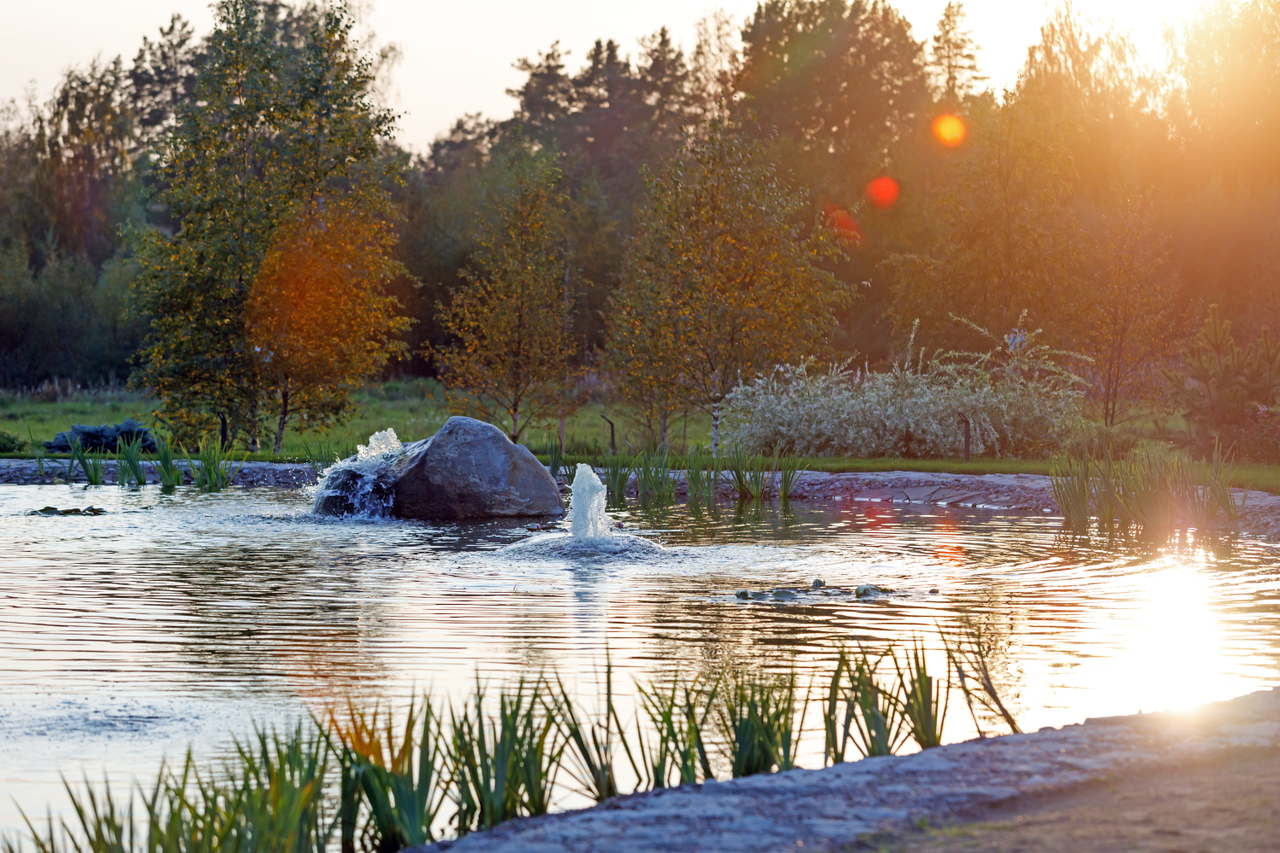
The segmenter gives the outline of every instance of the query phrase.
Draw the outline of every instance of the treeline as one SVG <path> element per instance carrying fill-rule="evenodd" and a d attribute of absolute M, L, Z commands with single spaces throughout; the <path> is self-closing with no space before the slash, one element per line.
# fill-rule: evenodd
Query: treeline
<path fill-rule="evenodd" d="M 823 259 L 824 270 L 861 293 L 838 309 L 835 348 L 873 363 L 890 358 L 919 322 L 915 342 L 926 347 L 973 347 L 971 325 L 1014 334 L 1020 315 L 1052 345 L 1091 357 L 1079 364 L 1107 421 L 1122 417 L 1125 402 L 1162 392 L 1161 369 L 1170 367 L 1211 303 L 1245 341 L 1276 322 L 1280 256 L 1280 103 L 1277 99 L 1280 10 L 1265 1 L 1212 3 L 1173 36 L 1165 68 L 1143 67 L 1123 34 L 1093 29 L 1067 6 L 1050 15 L 1015 87 L 999 94 L 986 90 L 960 4 L 950 4 L 931 37 L 917 41 L 907 21 L 888 3 L 838 0 L 767 0 L 740 27 L 717 15 L 701 22 L 697 43 L 685 51 L 662 29 L 632 48 L 601 39 L 574 68 L 558 45 L 517 64 L 524 74 L 515 114 L 503 121 L 466 115 L 419 157 L 385 143 L 381 156 L 407 178 L 389 188 L 398 211 L 399 257 L 408 271 L 392 288 L 414 323 L 405 336 L 411 358 L 390 369 L 435 374 L 451 299 L 475 270 L 485 213 L 511 185 L 515 152 L 535 151 L 554 160 L 565 208 L 561 229 L 574 361 L 588 368 L 603 366 L 611 299 L 623 285 L 639 212 L 649 201 L 645 175 L 657 174 L 718 116 L 738 134 L 755 139 L 776 171 L 801 190 L 797 224 L 835 223 L 847 237 L 844 251 Z M 156 198 L 155 145 L 194 88 L 205 46 L 177 18 L 153 40 L 145 39 L 131 65 L 118 61 L 69 71 L 48 103 L 8 109 L 0 146 L 0 385 L 29 385 L 57 375 L 96 381 L 127 375 L 148 319 L 126 311 L 134 269 L 120 234 L 130 223 L 177 228 Z M 283 44 L 314 20 L 317 8 L 265 5 Z M 957 115 L 967 132 L 962 142 L 930 132 L 939 115 Z M 867 195 L 876 178 L 890 178 L 897 198 Z"/>

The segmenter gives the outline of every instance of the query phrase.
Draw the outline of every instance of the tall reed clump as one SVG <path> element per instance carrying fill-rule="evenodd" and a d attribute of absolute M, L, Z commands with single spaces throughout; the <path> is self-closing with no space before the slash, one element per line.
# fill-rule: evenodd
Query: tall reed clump
<path fill-rule="evenodd" d="M 572 762 L 567 771 L 577 784 L 579 792 L 599 803 L 618 795 L 619 791 L 615 763 L 619 744 L 631 761 L 632 755 L 614 702 L 612 666 L 607 660 L 603 709 L 596 720 L 586 720 L 577 709 L 562 681 L 556 680 L 557 693 L 555 710 L 560 723 L 566 748 L 571 747 Z"/>
<path fill-rule="evenodd" d="M 722 704 L 716 708 L 720 731 L 725 744 L 733 778 L 794 769 L 796 749 L 803 724 L 803 712 L 808 703 L 798 703 L 794 671 L 790 676 L 783 678 L 765 678 L 736 672 L 729 676 Z M 802 704 L 800 725 L 796 726 L 797 704 Z"/>
<path fill-rule="evenodd" d="M 785 456 L 775 461 L 775 467 L 778 472 L 778 496 L 783 501 L 788 501 L 801 472 L 801 461 L 798 457 L 790 456 Z"/>
<path fill-rule="evenodd" d="M 654 742 L 647 745 L 643 738 L 638 738 L 644 769 L 639 775 L 650 788 L 664 788 L 675 779 L 677 785 L 691 784 L 715 778 L 707 750 L 708 719 L 715 705 L 721 681 L 698 678 L 683 683 L 677 673 L 667 686 L 638 687 L 642 709 L 654 730 Z"/>
<path fill-rule="evenodd" d="M 740 500 L 760 500 L 766 496 L 773 479 L 774 467 L 766 457 L 758 455 L 749 455 L 739 447 L 728 455 L 728 468 L 733 486 Z"/>
<path fill-rule="evenodd" d="M 641 502 L 652 502 L 663 505 L 673 502 L 675 493 L 675 481 L 671 475 L 671 456 L 666 450 L 661 453 L 647 451 L 636 456 L 633 466 L 637 476 L 637 489 Z"/>
<path fill-rule="evenodd" d="M 122 439 L 117 442 L 116 464 L 117 482 L 123 488 L 138 488 L 146 484 L 146 476 L 142 462 L 142 450 L 143 438 L 141 434 L 135 433 L 132 439 L 126 442 Z"/>
<path fill-rule="evenodd" d="M 626 490 L 633 472 L 632 459 L 619 455 L 613 455 L 603 458 L 601 467 L 604 471 L 604 482 L 607 492 L 607 502 L 610 508 L 626 507 Z"/>
<path fill-rule="evenodd" d="M 244 458 L 236 465 L 234 461 L 233 452 L 229 449 L 224 449 L 218 441 L 207 441 L 200 448 L 194 461 L 188 454 L 188 467 L 192 474 L 194 482 L 199 490 L 205 492 L 218 492 L 230 486 L 244 464 Z"/>
<path fill-rule="evenodd" d="M 183 484 L 184 472 L 177 466 L 172 447 L 168 442 L 157 436 L 156 443 L 157 448 L 156 459 L 152 464 L 160 479 L 162 490 L 170 493 L 174 488 Z"/>
<path fill-rule="evenodd" d="M 378 850 L 397 851 L 408 846 L 426 844 L 435 840 L 434 829 L 447 794 L 450 768 L 443 744 L 441 720 L 429 695 L 420 702 L 411 702 L 401 729 L 388 712 L 383 720 L 377 706 L 366 713 L 349 701 L 345 721 L 330 711 L 328 730 L 336 742 L 332 747 L 341 757 L 339 819 L 342 851 L 354 851 L 361 804 L 365 804 L 368 824 L 375 830 Z"/>
<path fill-rule="evenodd" d="M 540 679 L 530 684 L 521 679 L 515 690 L 500 693 L 497 717 L 486 716 L 483 709 L 484 689 L 478 684 L 470 705 L 463 707 L 461 715 L 451 712 L 453 784 L 452 795 L 457 806 L 456 829 L 460 835 L 478 829 L 488 829 L 521 814 L 544 814 L 550 806 L 550 795 L 565 747 L 558 735 L 554 703 L 548 704 L 546 682 Z"/>
<path fill-rule="evenodd" d="M 709 505 L 715 502 L 720 476 L 718 460 L 699 447 L 695 452 L 687 455 L 684 461 L 685 475 L 689 503 L 696 505 Z"/>
<path fill-rule="evenodd" d="M 1087 528 L 1090 521 L 1091 502 L 1094 494 L 1093 481 L 1091 477 L 1091 463 L 1089 457 L 1067 457 L 1054 463 L 1050 475 L 1050 492 L 1061 510 L 1066 526 L 1076 530 Z"/>
<path fill-rule="evenodd" d="M 70 453 L 70 460 L 67 466 L 65 477 L 69 483 L 72 478 L 75 466 L 79 465 L 85 475 L 87 484 L 93 486 L 100 486 L 104 484 L 105 474 L 105 461 L 103 455 L 99 453 L 88 453 L 77 435 L 73 434 L 69 437 Z"/>

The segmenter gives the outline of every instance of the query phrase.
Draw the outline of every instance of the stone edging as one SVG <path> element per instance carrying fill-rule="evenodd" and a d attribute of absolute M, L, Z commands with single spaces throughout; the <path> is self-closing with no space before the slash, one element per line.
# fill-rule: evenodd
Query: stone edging
<path fill-rule="evenodd" d="M 512 821 L 493 830 L 410 850 L 416 853 L 633 853 L 661 850 L 671 853 L 828 850 L 874 832 L 908 829 L 924 818 L 935 824 L 957 820 L 994 804 L 1057 793 L 1126 773 L 1176 768 L 1236 751 L 1280 750 L 1280 687 L 1183 713 L 1176 712 L 1096 719 L 1058 729 L 964 742 L 907 756 L 864 759 L 821 770 L 801 770 L 621 797 L 590 809 Z"/>
<path fill-rule="evenodd" d="M 317 477 L 309 464 L 295 463 L 246 462 L 237 473 L 234 483 L 246 487 L 268 486 L 294 488 L 317 483 Z M 43 475 L 35 459 L 0 459 L 0 484 L 52 484 L 66 482 L 59 477 L 57 472 L 64 470 L 66 460 L 45 461 Z M 114 460 L 104 460 L 104 481 L 113 486 L 116 482 L 116 464 Z M 148 483 L 159 483 L 159 477 L 152 469 L 150 463 L 144 463 Z M 71 482 L 85 483 L 83 472 L 77 471 Z M 187 465 L 186 460 L 181 460 L 177 463 L 181 468 Z M 187 472 L 185 482 L 191 484 L 191 478 Z"/>

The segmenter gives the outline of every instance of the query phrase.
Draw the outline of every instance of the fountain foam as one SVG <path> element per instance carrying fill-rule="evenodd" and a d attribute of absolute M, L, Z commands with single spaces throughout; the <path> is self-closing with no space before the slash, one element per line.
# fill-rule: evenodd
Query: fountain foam
<path fill-rule="evenodd" d="M 331 515 L 377 518 L 390 516 L 393 498 L 391 486 L 396 464 L 403 456 L 403 446 L 392 428 L 371 435 L 367 445 L 358 445 L 356 455 L 336 462 L 323 471 L 315 490 L 314 512 Z"/>
<path fill-rule="evenodd" d="M 518 548 L 527 553 L 534 550 L 547 556 L 583 556 L 605 554 L 633 554 L 662 551 L 661 546 L 645 538 L 612 530 L 606 511 L 606 488 L 589 464 L 578 463 L 571 487 L 571 502 L 568 517 L 571 532 L 536 536 L 509 547 Z"/>

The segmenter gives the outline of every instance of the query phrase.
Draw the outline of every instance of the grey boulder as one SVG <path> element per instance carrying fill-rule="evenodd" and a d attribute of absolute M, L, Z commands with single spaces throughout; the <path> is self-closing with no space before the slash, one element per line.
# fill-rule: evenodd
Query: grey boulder
<path fill-rule="evenodd" d="M 397 469 L 399 473 L 392 485 L 394 514 L 404 518 L 429 519 L 471 519 L 475 518 L 559 516 L 564 513 L 556 483 L 528 449 L 511 442 L 501 430 L 489 424 L 468 417 L 451 417 L 432 438 L 408 445 Z"/>

